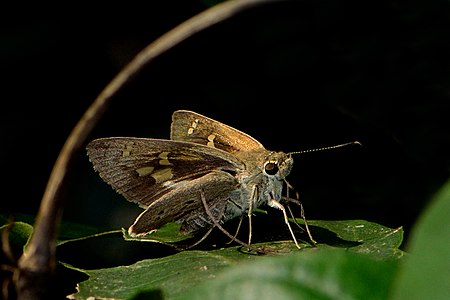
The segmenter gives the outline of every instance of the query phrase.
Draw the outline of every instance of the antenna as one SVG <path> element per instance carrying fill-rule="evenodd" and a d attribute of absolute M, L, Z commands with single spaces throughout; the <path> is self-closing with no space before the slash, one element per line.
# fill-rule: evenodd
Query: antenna
<path fill-rule="evenodd" d="M 348 146 L 353 145 L 357 145 L 362 146 L 362 144 L 361 143 L 357 141 L 352 141 L 354 142 L 350 142 L 337 145 L 319 148 L 314 149 L 310 149 L 301 151 L 289 152 L 288 154 L 290 155 L 295 154 L 299 154 L 315 152 L 321 151 L 334 149 Z"/>

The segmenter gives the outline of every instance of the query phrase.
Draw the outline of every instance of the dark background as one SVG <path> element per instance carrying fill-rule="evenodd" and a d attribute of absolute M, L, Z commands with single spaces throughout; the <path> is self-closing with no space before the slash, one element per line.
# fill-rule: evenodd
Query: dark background
<path fill-rule="evenodd" d="M 299 191 L 308 219 L 364 219 L 392 227 L 405 226 L 406 235 L 432 195 L 449 176 L 450 133 L 447 120 L 450 110 L 450 3 L 445 1 L 283 1 L 247 11 L 199 34 L 174 48 L 148 67 L 116 97 L 89 139 L 111 136 L 128 136 L 168 138 L 172 111 L 179 109 L 193 110 L 232 126 L 253 136 L 271 150 L 296 151 L 359 140 L 363 146 L 296 156 L 294 169 L 288 179 Z M 122 2 L 120 6 L 110 5 L 103 10 L 80 4 L 64 7 L 53 7 L 53 12 L 41 7 L 31 8 L 27 14 L 19 7 L 3 10 L 0 46 L 0 62 L 2 72 L 0 122 L 0 169 L 2 173 L 1 211 L 35 214 L 54 162 L 66 138 L 85 110 L 111 79 L 145 46 L 183 21 L 207 8 L 206 3 L 197 0 L 134 4 Z M 115 194 L 94 172 L 82 150 L 76 157 L 64 195 L 66 199 L 64 219 L 82 224 L 118 228 L 130 225 L 140 209 Z"/>

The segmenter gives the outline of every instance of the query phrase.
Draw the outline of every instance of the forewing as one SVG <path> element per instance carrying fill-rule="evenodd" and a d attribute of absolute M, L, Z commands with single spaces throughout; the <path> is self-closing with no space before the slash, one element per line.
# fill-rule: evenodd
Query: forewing
<path fill-rule="evenodd" d="M 204 116 L 191 111 L 181 110 L 174 112 L 172 116 L 171 133 L 171 140 L 191 142 L 204 145 L 215 148 L 221 149 L 231 153 L 239 151 L 248 151 L 256 149 L 263 148 L 262 144 L 250 136 L 236 129 Z"/>
<path fill-rule="evenodd" d="M 87 147 L 88 157 L 103 180 L 109 184 L 129 201 L 139 203 L 144 209 L 156 200 L 179 187 L 181 183 L 185 183 L 202 177 L 212 171 L 220 170 L 234 174 L 240 171 L 244 166 L 241 161 L 232 155 L 221 150 L 186 142 L 152 139 L 123 137 L 125 138 L 105 138 L 92 141 Z"/>
<path fill-rule="evenodd" d="M 163 225 L 169 222 L 178 221 L 183 221 L 186 217 L 195 218 L 196 222 L 192 222 L 184 233 L 192 233 L 214 223 L 209 220 L 201 200 L 202 192 L 209 205 L 209 209 L 216 218 L 220 219 L 221 215 L 225 209 L 229 195 L 232 191 L 236 190 L 238 186 L 238 182 L 235 177 L 226 172 L 220 171 L 213 171 L 201 177 L 189 181 L 183 182 L 177 188 L 170 191 L 151 204 L 136 220 L 132 226 L 128 230 L 130 235 L 137 236 L 146 234 L 158 229 Z"/>

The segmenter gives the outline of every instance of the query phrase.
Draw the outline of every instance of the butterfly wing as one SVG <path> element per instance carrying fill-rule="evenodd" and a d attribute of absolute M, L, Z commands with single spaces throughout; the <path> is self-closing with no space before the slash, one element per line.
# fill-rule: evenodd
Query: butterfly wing
<path fill-rule="evenodd" d="M 173 113 L 171 129 L 171 140 L 132 138 L 106 138 L 93 141 L 87 147 L 89 157 L 95 168 L 103 179 L 128 200 L 140 204 L 145 210 L 128 230 L 131 235 L 141 235 L 157 229 L 164 224 L 175 220 L 183 223 L 182 229 L 187 233 L 194 232 L 212 223 L 202 206 L 200 195 L 203 193 L 213 215 L 218 218 L 222 217 L 231 194 L 239 189 L 239 183 L 235 175 L 241 171 L 246 170 L 246 165 L 235 154 L 258 149 L 264 149 L 260 143 L 248 135 L 233 128 L 194 112 L 181 110 Z"/>
<path fill-rule="evenodd" d="M 153 139 L 120 137 L 118 138 L 105 138 L 92 141 L 87 147 L 88 157 L 103 180 L 109 184 L 118 192 L 124 196 L 127 200 L 138 203 L 141 207 L 146 208 L 159 199 L 170 193 L 170 199 L 179 199 L 180 197 L 173 196 L 174 191 L 192 181 L 194 182 L 212 171 L 220 171 L 230 174 L 234 174 L 245 168 L 244 164 L 234 156 L 224 151 L 197 144 L 187 142 Z"/>
<path fill-rule="evenodd" d="M 204 208 L 201 199 L 201 195 L 203 194 L 208 203 L 208 208 L 213 215 L 217 220 L 221 219 L 225 210 L 228 198 L 231 192 L 237 189 L 239 184 L 235 177 L 228 173 L 223 171 L 213 171 L 201 177 L 187 181 L 179 185 L 179 187 L 168 192 L 155 201 L 143 212 L 138 217 L 134 223 L 128 230 L 129 234 L 133 236 L 145 235 L 159 228 L 163 225 L 169 222 L 178 221 L 182 223 L 182 232 L 186 234 L 194 233 L 197 231 L 213 225 Z"/>
<path fill-rule="evenodd" d="M 214 120 L 191 111 L 183 110 L 179 110 L 174 112 L 172 116 L 171 133 L 171 140 L 191 142 L 208 146 L 212 148 L 220 149 L 230 153 L 234 153 L 238 151 L 248 151 L 263 148 L 262 144 L 250 136 L 238 130 Z"/>

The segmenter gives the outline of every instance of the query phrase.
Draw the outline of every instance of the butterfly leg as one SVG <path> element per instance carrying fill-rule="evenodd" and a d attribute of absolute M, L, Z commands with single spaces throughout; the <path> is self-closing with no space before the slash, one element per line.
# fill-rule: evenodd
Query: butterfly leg
<path fill-rule="evenodd" d="M 200 190 L 200 194 L 202 203 L 208 216 L 216 227 L 220 230 L 227 236 L 235 241 L 241 245 L 247 248 L 251 251 L 254 251 L 258 253 L 264 253 L 264 251 L 260 249 L 252 247 L 248 244 L 247 244 L 232 236 L 227 230 L 223 228 L 215 218 L 211 212 L 206 201 L 206 199 L 203 190 Z"/>
<path fill-rule="evenodd" d="M 248 245 L 252 244 L 251 243 L 252 235 L 252 207 L 253 209 L 252 205 L 252 201 L 251 200 L 249 207 L 247 215 L 248 215 L 249 231 L 248 241 Z"/>
<path fill-rule="evenodd" d="M 242 226 L 243 216 L 241 216 L 237 227 L 236 232 L 233 237 L 234 237 L 234 238 L 230 240 L 227 244 L 229 244 L 234 241 L 238 234 L 240 230 L 241 224 Z"/>
<path fill-rule="evenodd" d="M 300 202 L 301 216 L 304 222 L 306 229 L 306 231 L 310 239 L 310 241 L 313 243 L 314 247 L 317 243 L 313 238 L 311 233 L 309 229 L 308 222 L 306 220 L 304 212 L 303 206 Z"/>
<path fill-rule="evenodd" d="M 299 199 L 299 194 L 289 182 L 286 179 L 284 180 L 287 186 L 286 193 L 286 198 L 283 197 L 283 199 L 287 200 L 296 204 L 300 206 L 301 216 L 302 220 L 303 218 L 304 224 L 306 229 L 303 228 L 298 222 L 296 218 L 295 218 L 290 206 L 287 204 L 288 209 L 290 214 L 298 228 L 299 228 L 303 231 L 306 231 L 310 240 L 314 247 L 317 243 L 312 236 L 305 215 L 303 206 Z M 297 199 L 290 198 L 289 195 L 289 190 L 291 189 L 295 192 L 296 198 Z"/>
<path fill-rule="evenodd" d="M 185 250 L 187 250 L 195 247 L 205 240 L 213 230 L 216 227 L 214 226 L 213 226 L 203 235 L 201 239 L 194 243 L 194 244 L 183 247 L 180 247 L 180 249 Z"/>
<path fill-rule="evenodd" d="M 285 178 L 284 181 L 286 185 L 286 198 L 282 197 L 282 199 L 290 201 L 301 206 L 301 210 L 303 211 L 303 207 L 300 201 L 299 200 L 299 195 L 297 191 L 296 192 L 294 188 Z M 305 229 L 298 223 L 296 218 L 295 218 L 291 208 L 288 203 L 287 206 L 290 215 L 295 221 L 295 223 L 300 230 L 305 231 Z M 294 191 L 296 195 L 296 199 L 291 198 L 289 194 L 289 192 L 290 190 Z"/>
<path fill-rule="evenodd" d="M 301 248 L 298 243 L 293 231 L 289 223 L 289 220 L 287 215 L 286 210 L 282 204 L 281 204 L 276 200 L 272 198 L 268 203 L 269 206 L 279 209 L 282 211 L 284 218 L 286 226 L 287 225 L 292 237 L 295 244 L 298 249 L 302 249 Z"/>
<path fill-rule="evenodd" d="M 295 204 L 297 204 L 300 206 L 301 216 L 305 226 L 305 228 L 302 227 L 298 222 L 293 213 L 288 203 L 287 206 L 290 214 L 298 228 L 307 233 L 310 240 L 313 246 L 317 245 L 317 243 L 312 236 L 311 232 L 310 231 L 308 223 L 305 216 L 304 211 L 303 205 L 299 202 Z"/>
<path fill-rule="evenodd" d="M 253 188 L 252 192 L 252 196 L 250 198 L 248 210 L 247 214 L 249 222 L 249 233 L 248 242 L 249 246 L 251 244 L 252 234 L 252 215 L 254 207 L 253 207 L 257 197 L 258 197 L 258 192 L 257 190 L 258 188 L 256 184 Z"/>

